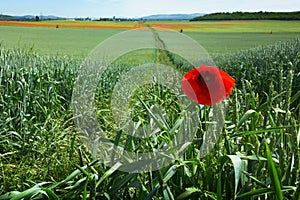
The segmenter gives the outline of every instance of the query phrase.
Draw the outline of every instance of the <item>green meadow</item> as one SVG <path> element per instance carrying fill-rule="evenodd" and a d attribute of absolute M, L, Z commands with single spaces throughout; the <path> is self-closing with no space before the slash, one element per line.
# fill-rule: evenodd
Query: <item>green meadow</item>
<path fill-rule="evenodd" d="M 95 46 L 110 36 L 125 30 L 115 29 L 95 29 L 73 28 L 59 28 L 29 27 L 7 26 L 0 26 L 0 31 L 1 45 L 7 48 L 32 48 L 40 54 L 45 55 L 53 55 L 57 54 L 62 55 L 86 56 Z"/>
<path fill-rule="evenodd" d="M 181 199 L 220 200 L 224 199 L 267 200 L 300 199 L 300 32 L 299 21 L 237 21 L 215 22 L 177 22 L 145 22 L 152 27 L 159 26 L 178 31 L 182 28 L 183 33 L 192 38 L 204 47 L 213 58 L 216 65 L 233 77 L 236 81 L 233 91 L 222 103 L 212 106 L 196 105 L 193 109 L 198 113 L 195 119 L 200 123 L 196 128 L 185 122 L 186 111 L 182 107 L 178 97 L 165 86 L 160 85 L 154 81 L 136 89 L 129 98 L 130 116 L 134 125 L 132 130 L 150 132 L 150 137 L 143 139 L 132 136 L 129 129 L 123 130 L 118 127 L 112 114 L 113 93 L 119 82 L 134 68 L 153 60 L 157 63 L 171 66 L 182 75 L 194 68 L 187 61 L 167 51 L 163 41 L 154 29 L 152 32 L 155 45 L 163 46 L 162 50 L 140 51 L 128 53 L 109 65 L 101 75 L 101 79 L 95 89 L 94 104 L 96 121 L 108 137 L 107 141 L 129 152 L 146 152 L 168 147 L 169 143 L 179 133 L 184 137 L 184 130 L 194 130 L 194 140 L 186 146 L 186 151 L 180 156 L 174 156 L 172 151 L 166 157 L 172 157 L 175 161 L 155 171 L 140 173 L 122 172 L 120 162 L 109 167 L 93 156 L 84 144 L 76 120 L 91 121 L 74 114 L 72 97 L 76 83 L 89 84 L 93 77 L 82 82 L 78 78 L 78 72 L 85 73 L 90 72 L 82 68 L 82 61 L 96 45 L 115 34 L 120 33 L 125 29 L 109 28 L 63 28 L 27 27 L 0 25 L 0 196 L 0 200 L 9 199 L 19 200 L 24 199 L 145 199 L 166 200 Z M 210 127 L 221 119 L 225 126 L 212 132 L 220 135 L 211 151 L 203 157 L 201 151 L 206 133 L 211 133 Z M 219 106 L 226 106 L 226 111 L 218 113 L 217 119 L 210 117 Z M 153 129 L 147 129 L 147 125 L 153 123 L 149 116 L 159 125 Z M 163 107 L 166 113 L 160 111 Z"/>
<path fill-rule="evenodd" d="M 158 24 L 163 28 L 179 31 L 182 28 L 185 34 L 196 40 L 200 44 L 211 54 L 214 55 L 233 53 L 243 49 L 247 49 L 255 47 L 259 45 L 267 45 L 279 41 L 287 41 L 299 37 L 300 33 L 300 23 L 297 21 L 252 21 L 198 22 L 186 22 L 182 21 L 164 22 L 159 21 L 157 22 L 145 22 L 150 25 Z M 72 55 L 84 57 L 97 45 L 112 35 L 126 30 L 115 28 L 62 28 L 32 27 L 6 26 L 2 25 L 0 28 L 0 44 L 7 48 L 19 47 L 31 48 L 43 55 L 53 55 L 57 54 L 64 55 Z M 87 22 L 87 25 L 105 25 L 114 26 L 123 25 L 123 23 L 104 22 L 100 23 Z M 53 25 L 54 22 L 50 21 L 45 24 Z M 61 23 L 64 25 L 68 24 L 75 25 L 69 21 L 68 23 Z M 132 27 L 137 22 L 131 22 Z M 125 24 L 130 27 L 130 22 Z M 77 25 L 84 25 L 82 22 Z"/>

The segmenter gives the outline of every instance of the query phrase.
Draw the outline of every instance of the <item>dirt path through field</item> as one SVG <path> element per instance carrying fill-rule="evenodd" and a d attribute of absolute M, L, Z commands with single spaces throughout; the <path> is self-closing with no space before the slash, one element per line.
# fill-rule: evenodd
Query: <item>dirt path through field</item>
<path fill-rule="evenodd" d="M 149 25 L 146 25 L 151 31 L 152 32 L 155 43 L 155 47 L 157 48 L 155 52 L 156 56 L 155 55 L 156 61 L 157 62 L 163 64 L 170 65 L 174 65 L 176 64 L 172 62 L 172 56 L 168 51 L 166 44 L 164 42 L 160 37 L 158 31 L 157 31 Z"/>

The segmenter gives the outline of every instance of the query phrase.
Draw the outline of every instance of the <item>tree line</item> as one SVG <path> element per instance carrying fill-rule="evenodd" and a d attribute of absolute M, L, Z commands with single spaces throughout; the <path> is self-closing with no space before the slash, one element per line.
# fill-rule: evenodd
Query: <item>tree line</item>
<path fill-rule="evenodd" d="M 221 12 L 209 14 L 202 16 L 196 17 L 190 20 L 191 21 L 213 20 L 300 20 L 300 11 L 296 12 L 264 12 L 260 11 L 262 12 Z"/>

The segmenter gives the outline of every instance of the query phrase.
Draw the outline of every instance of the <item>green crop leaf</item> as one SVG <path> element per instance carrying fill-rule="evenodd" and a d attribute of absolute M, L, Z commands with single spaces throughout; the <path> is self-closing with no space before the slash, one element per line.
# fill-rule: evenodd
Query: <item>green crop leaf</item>
<path fill-rule="evenodd" d="M 59 200 L 60 198 L 54 193 L 55 192 L 47 188 L 43 188 L 43 189 L 47 194 L 49 199 L 52 200 Z"/>
<path fill-rule="evenodd" d="M 278 127 L 270 128 L 259 130 L 249 131 L 241 132 L 231 135 L 232 138 L 237 137 L 245 136 L 249 135 L 253 135 L 267 132 L 275 132 L 285 129 L 293 127 L 291 126 L 281 126 L 283 127 Z"/>
<path fill-rule="evenodd" d="M 0 200 L 8 200 L 13 198 L 13 197 L 18 195 L 19 194 L 21 193 L 17 191 L 13 191 L 11 192 L 10 192 L 0 196 Z"/>
<path fill-rule="evenodd" d="M 174 165 L 173 166 L 169 168 L 169 169 L 165 174 L 164 178 L 163 179 L 164 184 L 165 183 L 170 179 L 171 179 L 173 175 L 177 172 L 177 167 L 178 166 Z"/>
<path fill-rule="evenodd" d="M 278 200 L 282 200 L 283 199 L 283 195 L 282 194 L 280 181 L 278 177 L 278 174 L 276 169 L 275 164 L 273 161 L 271 153 L 268 145 L 266 141 L 265 140 L 266 151 L 268 162 L 268 166 L 270 174 L 270 175 L 272 182 L 273 189 L 276 194 L 276 196 Z"/>
<path fill-rule="evenodd" d="M 240 177 L 242 170 L 242 161 L 239 156 L 235 155 L 227 155 L 231 160 L 231 161 L 233 164 L 235 175 L 235 196 L 237 193 L 237 189 Z"/>
<path fill-rule="evenodd" d="M 262 195 L 269 194 L 274 192 L 272 188 L 259 188 L 261 189 L 252 190 L 248 192 L 241 194 L 237 196 L 237 199 L 249 197 L 253 197 Z M 283 186 L 282 189 L 282 191 L 296 191 L 297 188 L 296 187 L 288 186 Z"/>
<path fill-rule="evenodd" d="M 163 189 L 163 195 L 165 200 L 174 200 L 174 198 L 173 194 L 172 194 L 170 189 L 169 186 L 164 186 Z"/>
<path fill-rule="evenodd" d="M 108 177 L 114 173 L 118 168 L 122 166 L 122 164 L 118 162 L 119 163 L 117 163 L 111 167 L 108 171 L 106 171 L 97 183 L 96 186 L 97 189 L 101 183 Z"/>
<path fill-rule="evenodd" d="M 270 188 L 260 188 L 262 189 L 253 190 L 242 194 L 237 196 L 236 198 L 238 199 L 241 198 L 250 197 L 257 196 L 272 192 L 272 189 Z"/>
<path fill-rule="evenodd" d="M 248 119 L 252 116 L 257 113 L 255 110 L 248 110 L 242 117 L 238 123 L 237 127 L 238 126 L 239 127 Z"/>
<path fill-rule="evenodd" d="M 186 199 L 191 195 L 197 192 L 201 192 L 201 190 L 197 188 L 193 187 L 189 188 L 186 188 L 186 191 L 180 194 L 176 199 L 177 200 L 184 200 Z"/>
<path fill-rule="evenodd" d="M 43 195 L 47 196 L 47 193 L 40 188 L 36 188 L 34 187 L 17 194 L 10 199 L 13 200 L 18 200 L 26 198 L 29 198 L 35 195 L 40 194 L 45 194 Z"/>
<path fill-rule="evenodd" d="M 155 195 L 156 192 L 160 187 L 159 183 L 156 187 L 154 187 L 152 191 L 146 196 L 145 200 L 152 200 Z"/>

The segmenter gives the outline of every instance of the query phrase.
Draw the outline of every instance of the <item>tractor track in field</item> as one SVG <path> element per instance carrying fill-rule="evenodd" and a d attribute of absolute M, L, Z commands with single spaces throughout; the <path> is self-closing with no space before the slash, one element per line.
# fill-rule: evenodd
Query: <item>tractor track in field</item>
<path fill-rule="evenodd" d="M 152 32 L 155 43 L 156 50 L 155 51 L 156 57 L 155 55 L 156 61 L 156 62 L 168 65 L 175 66 L 176 66 L 176 64 L 172 55 L 168 50 L 167 46 L 164 42 L 159 35 L 159 33 L 155 30 L 156 29 L 150 26 L 151 25 L 146 25 L 150 30 Z"/>

